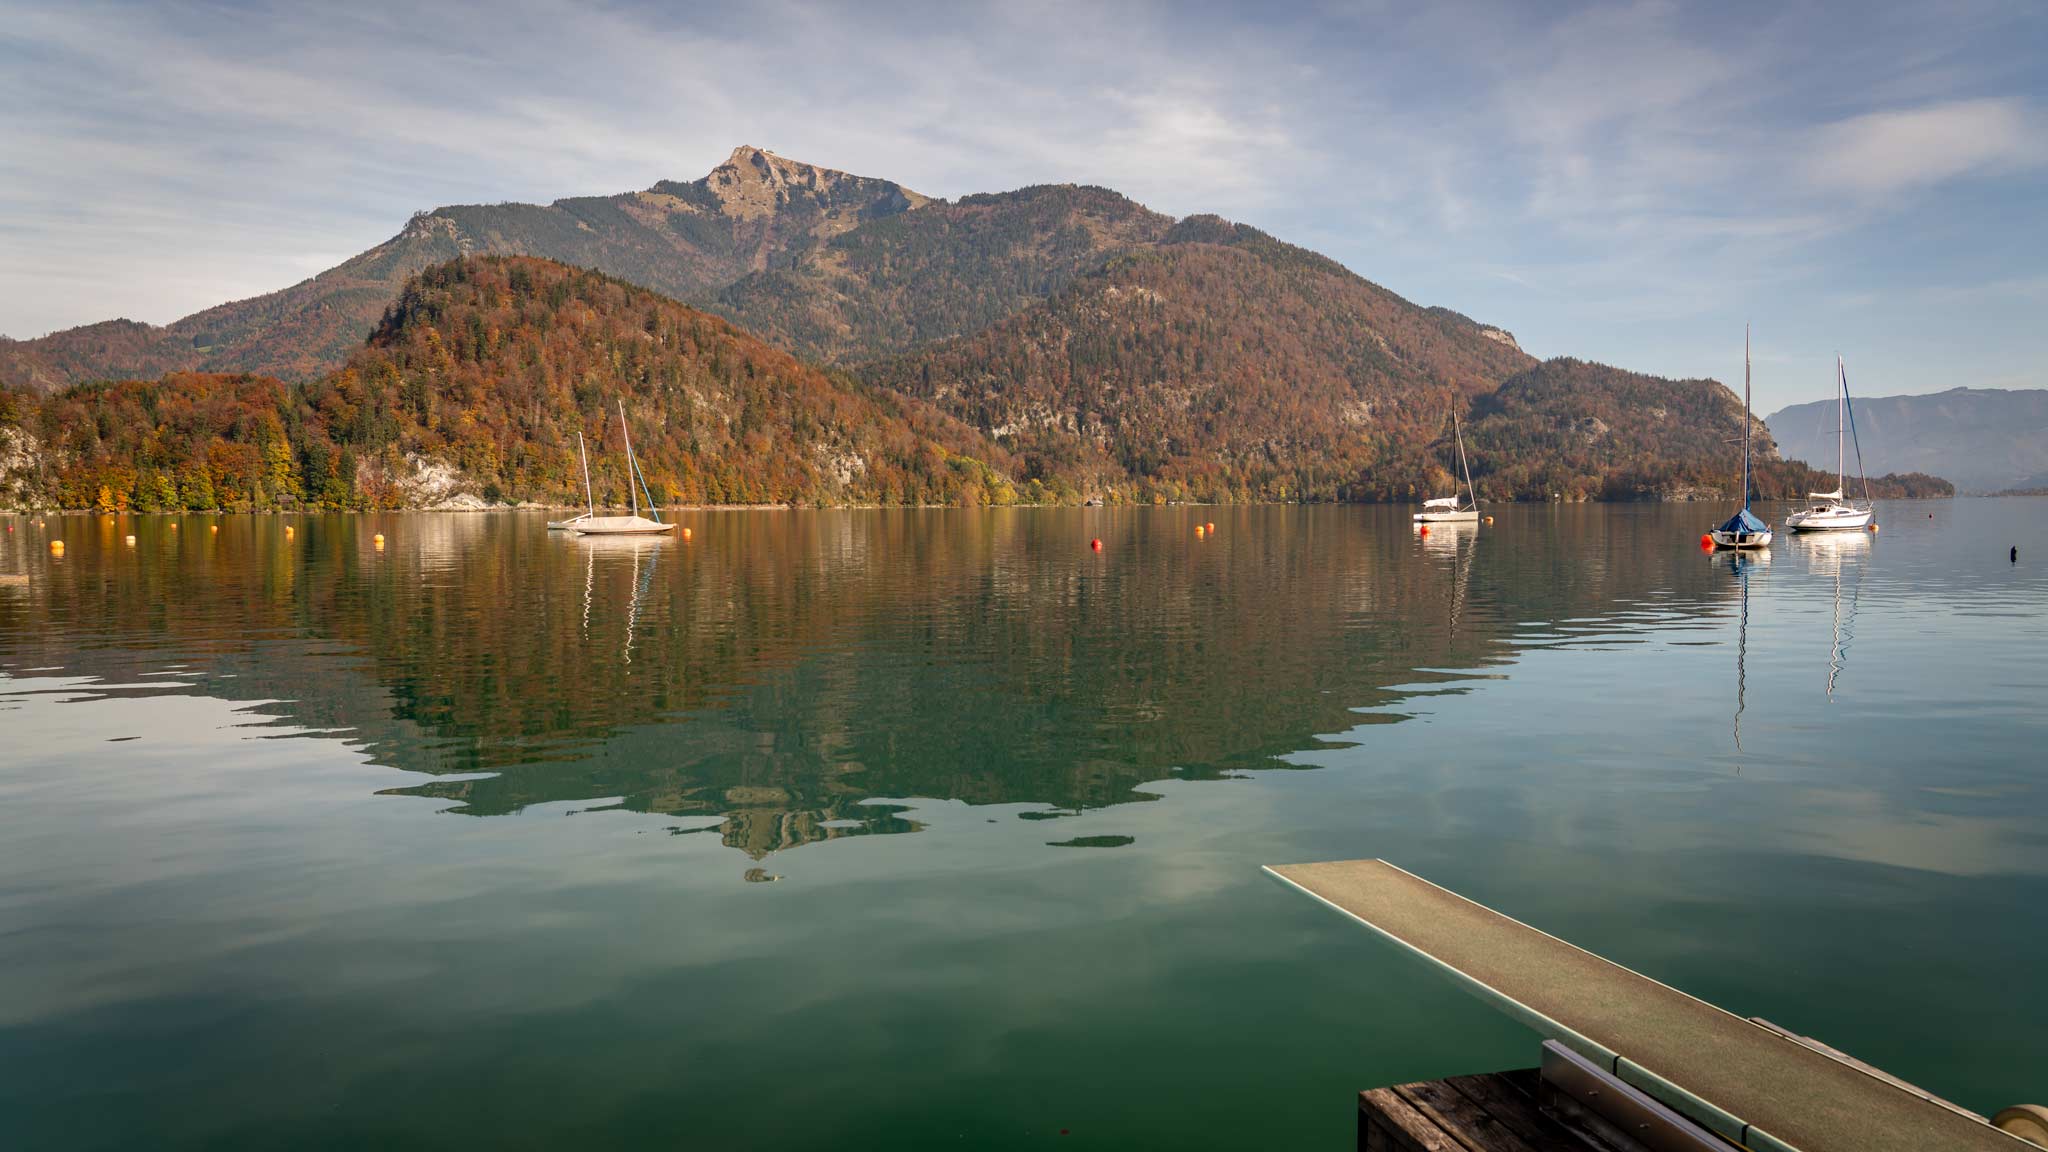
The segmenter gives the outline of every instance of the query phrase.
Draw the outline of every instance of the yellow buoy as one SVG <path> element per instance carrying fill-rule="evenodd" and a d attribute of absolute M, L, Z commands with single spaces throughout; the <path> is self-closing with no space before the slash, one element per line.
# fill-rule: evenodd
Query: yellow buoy
<path fill-rule="evenodd" d="M 218 525 L 212 525 L 209 532 L 217 534 L 219 527 Z"/>
<path fill-rule="evenodd" d="M 50 541 L 49 549 L 55 555 L 61 556 L 65 550 L 65 543 L 60 539 Z"/>
<path fill-rule="evenodd" d="M 377 534 L 373 536 L 373 545 L 376 550 L 381 551 L 385 548 L 385 537 L 381 534 Z"/>
<path fill-rule="evenodd" d="M 291 538 L 294 533 L 294 529 L 290 526 L 286 526 L 284 529 L 284 533 L 287 539 Z"/>

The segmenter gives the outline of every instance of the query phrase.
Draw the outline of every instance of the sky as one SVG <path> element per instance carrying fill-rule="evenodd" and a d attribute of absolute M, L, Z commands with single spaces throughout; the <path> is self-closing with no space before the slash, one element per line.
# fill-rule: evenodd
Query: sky
<path fill-rule="evenodd" d="M 1746 4 L 1441 2 L 1207 3 L 590 4 L 554 1 L 275 4 L 0 0 L 0 333 L 19 338 L 118 316 L 158 323 L 304 279 L 396 234 L 413 212 L 451 203 L 554 200 L 698 178 L 741 143 L 947 197 L 1062 181 L 1105 185 L 1174 216 L 1213 211 L 1325 253 L 1407 297 L 1508 329 L 1536 356 L 1570 355 L 1663 375 L 1741 380 L 1743 325 L 1753 323 L 1757 411 L 1830 396 L 1837 350 L 1859 395 L 2048 385 L 2048 7 L 2038 0 Z"/>

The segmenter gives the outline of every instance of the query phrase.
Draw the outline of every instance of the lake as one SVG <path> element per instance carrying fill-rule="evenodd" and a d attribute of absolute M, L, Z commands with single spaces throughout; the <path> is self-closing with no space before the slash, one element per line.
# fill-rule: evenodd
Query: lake
<path fill-rule="evenodd" d="M 1798 1029 L 1979 1111 L 2048 1098 L 2048 499 L 1971 499 L 1880 506 L 1881 534 L 1781 540 L 1760 560 L 1701 553 L 1697 536 L 1729 510 L 1706 506 L 1497 506 L 1497 525 L 1416 535 L 1403 508 L 1336 507 L 681 512 L 690 541 L 551 536 L 536 513 L 4 518 L 0 621 L 0 1143 L 11 1148 L 600 1146 L 1349 1147 L 1358 1088 L 1535 1063 L 1536 1039 L 1365 931 L 1259 873 L 1260 864 L 1377 856 L 1729 1009 Z"/>

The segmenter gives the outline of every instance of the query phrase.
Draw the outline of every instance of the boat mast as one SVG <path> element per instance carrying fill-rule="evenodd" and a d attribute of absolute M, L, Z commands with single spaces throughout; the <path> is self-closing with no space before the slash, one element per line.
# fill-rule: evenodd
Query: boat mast
<path fill-rule="evenodd" d="M 1745 324 L 1745 368 L 1743 460 L 1742 485 L 1742 508 L 1745 512 L 1749 509 L 1751 476 L 1750 415 L 1751 373 L 1750 360 L 1750 328 Z"/>
<path fill-rule="evenodd" d="M 630 435 L 625 416 L 622 399 L 617 402 L 626 449 L 629 460 L 629 473 L 628 478 L 629 496 L 632 506 L 632 516 L 638 518 L 638 492 L 635 486 L 637 470 L 633 466 L 632 448 L 630 442 Z"/>
<path fill-rule="evenodd" d="M 1476 492 L 1473 487 L 1462 441 L 1462 434 L 1455 408 L 1453 411 L 1454 433 L 1456 437 L 1461 467 L 1466 485 L 1468 502 L 1476 509 Z"/>
<path fill-rule="evenodd" d="M 1858 452 L 1859 479 L 1866 505 L 1871 503 L 1867 473 L 1860 447 L 1860 437 L 1856 436 L 1853 413 L 1849 408 L 1845 364 L 1838 352 L 1838 374 L 1840 383 L 1843 409 L 1846 414 L 1850 437 L 1856 444 Z"/>
<path fill-rule="evenodd" d="M 587 455 L 583 435 L 579 429 L 578 433 L 579 451 L 583 474 L 586 484 L 586 495 L 589 514 L 593 519 L 595 515 L 594 502 L 594 491 L 591 484 L 588 468 Z"/>
<path fill-rule="evenodd" d="M 1841 356 L 1838 351 L 1838 492 L 1846 494 L 1846 389 L 1845 372 Z"/>

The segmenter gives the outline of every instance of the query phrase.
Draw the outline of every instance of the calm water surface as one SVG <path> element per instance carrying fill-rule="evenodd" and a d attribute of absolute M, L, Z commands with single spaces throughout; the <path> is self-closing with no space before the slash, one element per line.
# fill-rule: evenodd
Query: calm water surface
<path fill-rule="evenodd" d="M 905 1146 L 1348 1146 L 1358 1087 L 1534 1063 L 1534 1039 L 1352 925 L 1260 875 L 1260 863 L 1379 856 L 1724 1006 L 1802 1030 L 1979 1110 L 2048 1096 L 2048 707 L 2048 500 L 1890 505 L 1879 537 L 1783 540 L 1754 565 L 1698 552 L 1706 507 L 1501 508 L 1496 527 L 1415 536 L 1398 508 L 688 513 L 691 542 L 551 537 L 532 514 L 4 520 L 0 621 L 0 1144 L 8 1147 Z"/>

